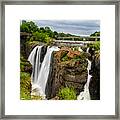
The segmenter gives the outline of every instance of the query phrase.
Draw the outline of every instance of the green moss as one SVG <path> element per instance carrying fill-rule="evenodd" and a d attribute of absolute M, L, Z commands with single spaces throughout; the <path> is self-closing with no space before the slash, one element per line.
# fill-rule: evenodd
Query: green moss
<path fill-rule="evenodd" d="M 25 68 L 25 66 L 21 64 L 20 65 L 20 71 L 23 72 Z"/>
<path fill-rule="evenodd" d="M 23 72 L 28 72 L 24 69 L 27 68 L 31 68 L 32 67 L 29 61 L 28 61 L 24 59 L 20 59 L 20 71 Z"/>
<path fill-rule="evenodd" d="M 30 74 L 29 73 L 21 72 L 20 73 L 20 99 L 25 100 L 30 100 L 31 98 L 31 81 Z"/>
<path fill-rule="evenodd" d="M 67 55 L 65 56 L 61 59 L 63 62 L 68 61 L 68 56 Z"/>
<path fill-rule="evenodd" d="M 61 55 L 60 60 L 64 62 L 69 60 L 67 55 L 68 53 L 68 51 L 63 51 Z"/>
<path fill-rule="evenodd" d="M 59 89 L 58 96 L 60 99 L 61 100 L 76 100 L 77 96 L 76 98 L 76 93 L 73 87 L 63 87 Z"/>
<path fill-rule="evenodd" d="M 20 59 L 20 63 L 22 60 L 22 62 L 26 62 L 27 60 L 21 55 Z"/>

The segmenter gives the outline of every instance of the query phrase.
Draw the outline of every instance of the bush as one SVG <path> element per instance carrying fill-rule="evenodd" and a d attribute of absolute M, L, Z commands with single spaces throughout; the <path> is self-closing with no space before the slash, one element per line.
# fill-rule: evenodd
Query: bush
<path fill-rule="evenodd" d="M 48 34 L 46 33 L 41 33 L 37 31 L 32 34 L 33 35 L 30 40 L 33 41 L 38 41 L 42 42 L 47 43 L 50 41 L 50 38 Z"/>
<path fill-rule="evenodd" d="M 95 43 L 89 44 L 88 45 L 89 48 L 94 48 L 95 52 L 96 51 L 100 50 L 100 41 L 96 41 Z"/>
<path fill-rule="evenodd" d="M 30 100 L 31 98 L 31 81 L 30 74 L 25 72 L 20 72 L 20 99 L 25 100 Z"/>
<path fill-rule="evenodd" d="M 25 61 L 20 60 L 20 71 L 22 72 L 26 72 L 31 73 L 32 71 L 32 65 L 29 63 L 31 62 Z"/>
<path fill-rule="evenodd" d="M 63 87 L 59 89 L 58 96 L 60 99 L 61 100 L 76 100 L 77 99 L 76 94 L 76 93 L 73 87 Z"/>

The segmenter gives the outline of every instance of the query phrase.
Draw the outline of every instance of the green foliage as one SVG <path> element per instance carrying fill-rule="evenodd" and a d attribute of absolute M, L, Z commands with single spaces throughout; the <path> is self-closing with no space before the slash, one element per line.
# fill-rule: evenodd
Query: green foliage
<path fill-rule="evenodd" d="M 67 51 L 63 51 L 61 55 L 61 58 L 59 58 L 63 61 L 67 61 L 68 59 L 67 54 L 68 52 Z"/>
<path fill-rule="evenodd" d="M 74 56 L 73 59 L 74 61 L 78 61 L 82 58 L 79 56 Z"/>
<path fill-rule="evenodd" d="M 27 50 L 28 48 L 31 52 L 32 50 L 35 46 L 36 46 L 40 44 L 40 42 L 38 41 L 27 41 L 26 44 Z"/>
<path fill-rule="evenodd" d="M 95 32 L 89 36 L 100 36 L 100 32 L 96 32 L 98 31 Z"/>
<path fill-rule="evenodd" d="M 57 38 L 58 36 L 58 34 L 55 30 L 54 32 L 54 38 Z"/>
<path fill-rule="evenodd" d="M 25 66 L 20 63 L 20 71 L 23 72 L 25 68 Z"/>
<path fill-rule="evenodd" d="M 31 100 L 43 100 L 43 98 L 41 96 L 31 95 Z"/>
<path fill-rule="evenodd" d="M 69 60 L 68 56 L 66 56 L 68 55 L 64 56 L 61 60 L 64 62 Z"/>
<path fill-rule="evenodd" d="M 96 51 L 100 50 L 100 41 L 96 41 L 95 43 L 89 44 L 88 45 L 89 48 L 92 48 Z"/>
<path fill-rule="evenodd" d="M 31 98 L 31 83 L 30 74 L 29 73 L 21 72 L 20 73 L 20 99 L 25 100 L 30 100 Z"/>
<path fill-rule="evenodd" d="M 49 45 L 50 44 L 54 41 L 53 40 L 52 38 L 54 38 L 56 33 L 54 35 L 54 32 L 48 27 L 44 27 L 46 28 L 42 27 L 38 28 L 38 26 L 33 22 L 32 21 L 28 22 L 24 21 L 24 23 L 22 20 L 22 23 L 20 27 L 20 31 L 22 32 L 31 33 L 31 36 L 28 37 L 26 42 L 31 41 L 37 41 L 45 43 Z M 25 42 L 24 44 L 26 44 Z"/>
<path fill-rule="evenodd" d="M 27 61 L 21 54 L 20 58 L 20 62 L 26 62 Z"/>
<path fill-rule="evenodd" d="M 27 67 L 31 68 L 31 66 L 30 62 L 25 59 L 22 57 L 20 59 L 20 71 L 23 72 L 24 72 L 26 67 L 29 68 Z"/>
<path fill-rule="evenodd" d="M 60 99 L 61 100 L 76 100 L 77 98 L 76 93 L 73 87 L 63 87 L 59 89 L 58 96 Z"/>
<path fill-rule="evenodd" d="M 58 37 L 70 37 L 75 36 L 77 35 L 73 35 L 68 33 L 67 34 L 62 32 L 60 33 L 58 33 Z M 66 39 L 67 41 L 67 38 Z M 70 38 L 69 39 L 70 41 Z M 72 40 L 72 39 L 71 38 L 71 40 Z"/>
<path fill-rule="evenodd" d="M 23 32 L 31 33 L 37 31 L 38 31 L 38 26 L 33 22 L 32 21 L 28 22 L 24 21 L 24 23 L 23 21 L 20 27 L 20 31 Z"/>
<path fill-rule="evenodd" d="M 46 43 L 50 40 L 50 38 L 47 33 L 42 33 L 44 32 L 41 33 L 37 31 L 33 33 L 31 38 L 30 41 L 38 41 Z"/>

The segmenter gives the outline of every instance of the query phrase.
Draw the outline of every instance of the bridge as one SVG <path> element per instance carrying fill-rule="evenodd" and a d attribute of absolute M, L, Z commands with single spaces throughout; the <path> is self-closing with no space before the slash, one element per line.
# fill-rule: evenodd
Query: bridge
<path fill-rule="evenodd" d="M 55 45 L 59 45 L 72 46 L 81 46 L 91 43 L 95 43 L 95 42 L 100 40 L 100 37 L 98 36 L 77 36 L 79 37 L 73 36 L 69 36 L 71 37 L 57 37 L 56 41 L 55 39 L 54 41 Z"/>
<path fill-rule="evenodd" d="M 66 46 L 81 46 L 91 43 L 95 43 L 97 41 L 79 41 L 65 40 L 53 40 L 55 45 L 60 46 L 58 45 L 63 46 L 63 45 Z"/>
<path fill-rule="evenodd" d="M 99 41 L 100 40 L 100 36 L 72 36 L 68 37 L 57 37 L 57 40 L 70 40 L 74 41 L 78 40 L 81 41 L 79 40 L 84 41 Z"/>
<path fill-rule="evenodd" d="M 55 45 L 60 46 L 58 45 L 63 46 L 61 45 L 68 46 L 82 46 L 90 43 L 94 43 L 99 40 L 100 40 L 100 37 L 98 36 L 71 36 L 69 37 L 58 37 L 54 40 L 53 41 Z M 25 39 L 30 36 L 32 35 L 29 33 L 24 32 L 20 32 L 20 35 L 21 39 Z"/>

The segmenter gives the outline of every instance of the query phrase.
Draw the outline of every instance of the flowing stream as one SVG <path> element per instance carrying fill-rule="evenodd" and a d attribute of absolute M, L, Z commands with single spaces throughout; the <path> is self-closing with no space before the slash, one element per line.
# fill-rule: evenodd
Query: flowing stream
<path fill-rule="evenodd" d="M 47 50 L 46 54 L 42 63 L 40 63 L 40 57 L 43 57 L 41 56 L 40 55 L 40 54 L 42 46 L 36 46 L 31 53 L 28 59 L 32 65 L 33 67 L 33 72 L 31 77 L 32 81 L 32 91 L 35 91 L 32 93 L 36 93 L 32 95 L 35 95 L 42 96 L 44 100 L 45 98 L 45 89 L 48 78 L 49 72 L 50 67 L 51 55 L 53 51 L 59 51 L 59 48 L 54 46 L 50 47 L 47 48 Z"/>

